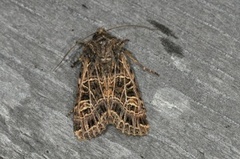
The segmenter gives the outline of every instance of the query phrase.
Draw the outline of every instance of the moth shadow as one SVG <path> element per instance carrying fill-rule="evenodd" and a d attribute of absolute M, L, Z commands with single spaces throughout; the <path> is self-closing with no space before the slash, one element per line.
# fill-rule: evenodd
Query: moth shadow
<path fill-rule="evenodd" d="M 183 50 L 181 46 L 174 43 L 174 42 L 167 38 L 160 38 L 162 44 L 164 48 L 167 52 L 168 53 L 171 55 L 175 55 L 180 58 L 183 58 L 184 57 Z"/>
<path fill-rule="evenodd" d="M 183 58 L 184 57 L 183 52 L 183 50 L 181 46 L 175 43 L 169 39 L 171 37 L 175 38 L 173 39 L 178 39 L 178 38 L 173 31 L 164 25 L 157 22 L 158 21 L 152 20 L 147 20 L 148 22 L 163 33 L 168 36 L 169 38 L 161 37 L 161 39 L 160 37 L 161 43 L 166 51 L 171 55 L 175 55 L 180 58 Z"/>

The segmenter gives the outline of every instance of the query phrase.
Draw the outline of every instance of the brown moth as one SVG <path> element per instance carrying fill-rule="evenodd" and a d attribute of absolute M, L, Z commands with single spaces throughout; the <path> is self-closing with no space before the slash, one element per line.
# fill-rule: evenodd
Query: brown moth
<path fill-rule="evenodd" d="M 130 135 L 139 136 L 146 135 L 149 130 L 149 125 L 146 116 L 146 110 L 133 72 L 128 61 L 128 59 L 139 65 L 141 68 L 157 75 L 157 73 L 145 67 L 139 63 L 137 59 L 133 57 L 132 53 L 125 48 L 124 46 L 128 40 L 126 39 L 122 40 L 112 35 L 103 28 L 99 28 L 93 35 L 92 39 L 85 42 L 77 42 L 83 46 L 79 61 L 81 64 L 81 69 L 78 82 L 78 91 L 76 104 L 73 111 L 74 132 L 78 139 L 82 140 L 94 138 L 102 133 L 106 128 L 108 124 L 112 124 L 123 133 Z"/>

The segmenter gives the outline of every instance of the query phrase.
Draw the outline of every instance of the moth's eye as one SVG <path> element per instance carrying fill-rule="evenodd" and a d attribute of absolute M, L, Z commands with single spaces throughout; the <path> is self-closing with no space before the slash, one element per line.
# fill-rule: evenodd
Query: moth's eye
<path fill-rule="evenodd" d="M 104 28 L 99 28 L 97 31 L 97 33 L 101 34 L 105 32 L 106 32 Z"/>
<path fill-rule="evenodd" d="M 104 45 L 106 44 L 106 41 L 105 40 L 101 40 L 100 42 L 99 40 L 99 44 Z"/>
<path fill-rule="evenodd" d="M 106 63 L 112 60 L 112 58 L 110 57 L 102 57 L 100 60 L 104 63 Z"/>

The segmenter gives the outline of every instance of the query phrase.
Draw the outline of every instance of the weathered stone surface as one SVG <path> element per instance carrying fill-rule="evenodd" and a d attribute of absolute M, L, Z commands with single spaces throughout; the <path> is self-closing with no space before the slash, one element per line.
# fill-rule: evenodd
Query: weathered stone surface
<path fill-rule="evenodd" d="M 27 0 L 2 0 L 0 4 L 0 124 L 0 158 L 8 159 L 17 158 L 36 159 L 71 158 L 111 158 L 156 159 L 160 158 L 167 159 L 193 159 L 215 158 L 224 159 L 240 159 L 240 56 L 239 52 L 240 48 L 239 38 L 240 28 L 239 8 L 240 4 L 238 0 L 222 1 L 215 0 L 209 1 L 176 1 L 172 0 L 166 1 L 153 0 L 125 1 L 98 0 L 92 1 L 71 0 L 67 1 Z M 77 86 L 78 69 L 70 69 L 70 62 L 66 62 L 55 72 L 49 72 L 54 68 L 77 38 L 83 38 L 101 26 L 108 27 L 124 24 L 138 24 L 151 26 L 147 20 L 155 20 L 171 29 L 179 39 L 169 38 L 173 42 L 182 47 L 184 57 L 180 57 L 167 53 L 161 43 L 161 37 L 167 37 L 160 32 L 141 29 L 125 29 L 113 30 L 112 33 L 118 37 L 130 39 L 128 47 L 143 64 L 160 73 L 159 77 L 149 74 L 134 66 L 147 110 L 148 119 L 151 127 L 149 135 L 144 137 L 133 137 L 122 134 L 112 126 L 101 136 L 90 141 L 80 142 L 74 137 L 71 118 L 66 116 L 73 107 L 75 101 Z"/>

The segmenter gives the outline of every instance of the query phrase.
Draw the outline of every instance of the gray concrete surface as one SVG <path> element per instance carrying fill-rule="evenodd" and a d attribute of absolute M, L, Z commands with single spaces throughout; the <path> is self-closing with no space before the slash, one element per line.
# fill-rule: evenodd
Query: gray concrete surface
<path fill-rule="evenodd" d="M 240 1 L 236 0 L 183 0 L 179 1 L 169 0 L 141 0 L 135 1 L 87 0 L 61 0 L 57 1 L 39 0 L 0 0 L 0 129 L 0 159 L 53 159 L 57 158 L 68 159 L 94 159 L 117 158 L 140 159 L 240 159 L 240 152 L 240 41 Z M 111 31 L 113 34 L 121 38 L 127 38 L 131 40 L 127 46 L 143 64 L 159 72 L 160 77 L 154 76 L 133 65 L 147 110 L 148 119 L 151 127 L 149 135 L 144 137 L 133 137 L 122 134 L 112 126 L 101 136 L 92 140 L 81 142 L 76 139 L 73 133 L 72 118 L 65 115 L 73 108 L 75 100 L 77 87 L 77 80 L 79 69 L 72 69 L 69 62 L 65 62 L 56 72 L 48 72 L 55 67 L 76 39 L 83 37 L 93 32 L 100 26 L 109 27 L 121 24 L 138 24 L 152 26 L 148 23 L 148 19 L 155 20 L 171 29 L 179 39 L 169 38 L 183 48 L 184 57 L 172 56 L 164 50 L 160 38 L 167 36 L 157 31 L 153 32 L 142 29 L 124 29 Z"/>

